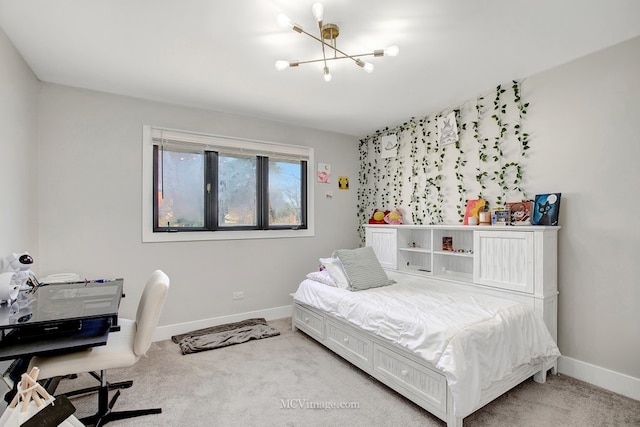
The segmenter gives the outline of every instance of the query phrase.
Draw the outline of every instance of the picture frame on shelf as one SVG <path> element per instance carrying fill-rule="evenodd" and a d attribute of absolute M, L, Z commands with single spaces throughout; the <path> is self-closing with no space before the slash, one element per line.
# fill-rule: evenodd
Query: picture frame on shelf
<path fill-rule="evenodd" d="M 538 225 L 557 226 L 559 221 L 560 204 L 561 198 L 561 193 L 549 193 L 547 194 L 540 194 L 535 196 L 531 215 L 532 225 Z"/>
<path fill-rule="evenodd" d="M 485 199 L 473 199 L 467 201 L 465 215 L 464 214 L 463 225 L 469 225 L 469 218 L 472 217 L 478 218 L 477 225 L 479 222 L 479 212 L 484 210 L 486 203 Z"/>
<path fill-rule="evenodd" d="M 442 250 L 445 251 L 449 251 L 449 252 L 453 251 L 453 237 L 446 236 L 442 238 Z"/>
<path fill-rule="evenodd" d="M 519 202 L 511 202 L 507 203 L 510 213 L 510 217 L 511 225 L 517 226 L 522 225 L 531 225 L 531 210 L 532 200 L 526 200 Z"/>
<path fill-rule="evenodd" d="M 503 209 L 498 209 L 494 211 L 495 219 L 495 225 L 500 225 L 507 226 L 511 224 L 511 217 L 510 210 L 507 208 Z"/>

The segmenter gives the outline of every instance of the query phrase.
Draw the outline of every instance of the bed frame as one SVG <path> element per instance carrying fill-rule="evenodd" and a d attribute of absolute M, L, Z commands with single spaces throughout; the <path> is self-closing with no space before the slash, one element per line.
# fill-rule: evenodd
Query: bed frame
<path fill-rule="evenodd" d="M 519 366 L 511 375 L 483 390 L 480 404 L 467 414 L 457 417 L 453 414 L 454 400 L 448 386 L 445 375 L 430 364 L 407 350 L 330 314 L 293 300 L 292 325 L 294 331 L 300 330 L 373 377 L 447 423 L 447 427 L 462 427 L 464 417 L 485 405 L 532 376 L 537 383 L 545 383 L 547 370 L 557 373 L 557 359 L 545 364 Z M 446 281 L 447 286 L 467 290 L 471 287 L 477 292 L 526 303 L 532 307 L 540 309 L 540 302 L 533 296 L 526 296 L 515 292 L 488 288 L 471 284 L 467 285 Z M 551 313 L 541 313 L 546 320 L 551 316 L 555 322 L 555 302 L 550 306 L 542 303 L 542 307 L 552 308 Z M 434 278 L 421 278 L 421 280 L 442 282 Z"/>

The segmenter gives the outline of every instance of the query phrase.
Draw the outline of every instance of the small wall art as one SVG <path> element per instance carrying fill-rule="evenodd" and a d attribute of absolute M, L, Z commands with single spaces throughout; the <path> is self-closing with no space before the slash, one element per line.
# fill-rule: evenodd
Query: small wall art
<path fill-rule="evenodd" d="M 438 134 L 438 141 L 440 146 L 444 146 L 458 141 L 458 132 L 455 112 L 452 112 L 445 116 L 439 117 L 437 122 Z"/>
<path fill-rule="evenodd" d="M 381 158 L 393 158 L 397 157 L 397 153 L 399 144 L 396 134 L 386 135 L 381 137 L 380 140 L 381 154 Z"/>
<path fill-rule="evenodd" d="M 322 163 L 318 163 L 317 174 L 317 181 L 321 183 L 330 183 L 331 171 L 331 166 L 330 164 Z"/>
<path fill-rule="evenodd" d="M 561 193 L 552 193 L 548 194 L 544 194 L 536 195 L 533 204 L 533 211 L 531 215 L 533 225 L 543 225 L 554 226 L 558 225 L 560 206 Z"/>
<path fill-rule="evenodd" d="M 338 179 L 338 189 L 341 190 L 348 190 L 349 188 L 349 177 L 345 176 L 339 176 Z"/>

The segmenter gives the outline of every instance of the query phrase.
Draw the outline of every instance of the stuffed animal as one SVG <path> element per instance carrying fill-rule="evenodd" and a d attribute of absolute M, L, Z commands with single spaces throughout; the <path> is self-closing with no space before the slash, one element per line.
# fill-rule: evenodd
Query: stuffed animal
<path fill-rule="evenodd" d="M 385 214 L 384 218 L 384 222 L 390 224 L 403 224 L 403 221 L 402 214 L 399 209 L 395 209 Z"/>
<path fill-rule="evenodd" d="M 381 211 L 377 209 L 375 209 L 372 216 L 367 223 L 372 224 L 385 224 L 385 216 L 389 213 L 388 209 L 387 211 Z"/>

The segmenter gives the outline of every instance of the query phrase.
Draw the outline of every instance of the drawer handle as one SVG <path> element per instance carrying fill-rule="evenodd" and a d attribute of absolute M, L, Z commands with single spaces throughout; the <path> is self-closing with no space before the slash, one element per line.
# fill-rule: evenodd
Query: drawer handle
<path fill-rule="evenodd" d="M 307 317 L 305 317 L 304 320 L 306 323 L 309 323 L 309 318 Z"/>
<path fill-rule="evenodd" d="M 407 376 L 409 372 L 408 371 L 407 369 L 403 369 L 402 371 L 401 369 L 401 375 L 405 377 Z"/>
<path fill-rule="evenodd" d="M 345 337 L 344 336 L 343 341 L 345 344 L 349 342 L 349 338 L 348 337 Z"/>

